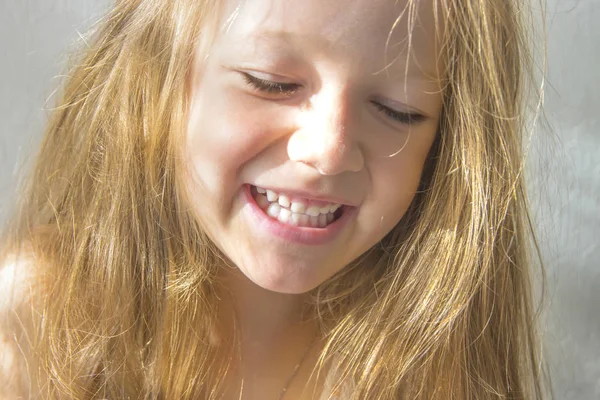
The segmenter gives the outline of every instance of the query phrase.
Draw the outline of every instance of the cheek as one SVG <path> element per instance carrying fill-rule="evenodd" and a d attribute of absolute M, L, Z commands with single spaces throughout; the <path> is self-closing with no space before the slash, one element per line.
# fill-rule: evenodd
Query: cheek
<path fill-rule="evenodd" d="M 201 94 L 197 96 L 192 108 L 188 130 L 188 141 L 187 145 L 190 153 L 203 158 L 212 164 L 212 168 L 220 170 L 220 174 L 226 175 L 235 174 L 241 166 L 267 148 L 277 137 L 276 132 L 280 132 L 281 118 L 273 118 L 273 113 L 264 107 L 258 107 L 255 100 L 250 100 L 248 96 L 232 90 L 226 90 L 209 85 L 204 85 L 199 88 Z"/>
<path fill-rule="evenodd" d="M 422 140 L 416 140 L 409 144 L 400 152 L 392 157 L 383 157 L 372 163 L 371 172 L 373 186 L 374 206 L 371 218 L 376 218 L 379 222 L 383 229 L 387 229 L 386 233 L 394 227 L 404 215 L 411 203 L 419 187 L 423 169 L 434 135 L 430 135 Z"/>
<path fill-rule="evenodd" d="M 199 212 L 206 214 L 206 210 L 220 218 L 226 217 L 231 211 L 232 203 L 244 181 L 243 171 L 247 168 L 249 161 L 255 158 L 277 138 L 277 121 L 273 119 L 271 114 L 266 115 L 268 111 L 252 105 L 248 97 L 219 86 L 218 82 L 207 80 L 197 84 L 190 110 L 184 152 L 186 157 L 188 190 L 196 204 L 206 203 Z"/>

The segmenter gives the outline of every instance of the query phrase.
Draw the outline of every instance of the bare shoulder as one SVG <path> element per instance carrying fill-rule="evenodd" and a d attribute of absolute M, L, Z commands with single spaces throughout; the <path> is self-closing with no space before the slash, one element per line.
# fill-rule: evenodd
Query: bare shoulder
<path fill-rule="evenodd" d="M 40 310 L 38 301 L 40 293 L 35 292 L 40 290 L 33 256 L 12 256 L 2 261 L 0 268 L 0 379 L 3 383 L 0 387 L 0 400 L 8 399 L 31 398 L 33 393 L 31 389 L 32 383 L 30 378 L 34 362 L 31 345 L 35 330 L 34 326 L 37 314 Z"/>

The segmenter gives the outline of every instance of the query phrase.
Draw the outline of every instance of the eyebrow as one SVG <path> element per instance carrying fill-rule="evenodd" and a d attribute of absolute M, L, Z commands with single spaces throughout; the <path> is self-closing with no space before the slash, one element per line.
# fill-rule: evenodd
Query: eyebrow
<path fill-rule="evenodd" d="M 305 52 L 300 50 L 306 47 L 306 43 L 311 43 L 311 47 L 315 47 L 322 51 L 329 49 L 333 47 L 333 43 L 323 36 L 316 33 L 306 33 L 300 34 L 283 30 L 264 29 L 260 29 L 237 41 L 236 44 L 243 44 L 247 48 L 247 39 L 251 40 L 255 43 L 267 43 L 279 45 L 279 43 L 284 43 L 297 52 L 304 54 Z M 419 78 L 426 77 L 427 79 L 437 76 L 439 71 L 423 69 L 421 65 L 413 60 L 409 65 L 407 78 Z M 382 60 L 386 60 L 389 65 L 383 66 L 379 69 L 379 73 L 385 73 L 385 70 L 391 66 L 391 62 L 399 58 L 399 54 L 390 54 L 389 58 L 382 58 Z M 404 72 L 404 65 L 400 69 Z M 403 50 L 402 55 L 406 54 Z"/>
<path fill-rule="evenodd" d="M 322 35 L 314 34 L 302 34 L 281 30 L 267 30 L 263 29 L 252 33 L 244 39 L 249 39 L 255 42 L 276 43 L 284 43 L 296 50 L 299 50 L 304 47 L 305 48 L 307 43 L 311 43 L 311 47 L 316 47 L 320 49 L 332 47 L 332 43 L 325 39 Z"/>

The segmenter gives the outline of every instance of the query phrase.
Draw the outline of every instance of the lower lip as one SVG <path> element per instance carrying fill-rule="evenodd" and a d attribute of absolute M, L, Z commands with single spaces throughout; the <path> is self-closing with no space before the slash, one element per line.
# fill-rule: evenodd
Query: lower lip
<path fill-rule="evenodd" d="M 243 194 L 247 207 L 244 208 L 249 212 L 250 217 L 256 222 L 256 226 L 258 230 L 277 236 L 289 242 L 297 243 L 307 245 L 320 245 L 328 243 L 337 237 L 349 221 L 353 218 L 356 213 L 356 207 L 345 206 L 342 215 L 336 220 L 324 228 L 318 228 L 302 227 L 285 224 L 269 216 L 259 207 L 251 193 L 251 186 L 247 184 L 243 188 Z"/>

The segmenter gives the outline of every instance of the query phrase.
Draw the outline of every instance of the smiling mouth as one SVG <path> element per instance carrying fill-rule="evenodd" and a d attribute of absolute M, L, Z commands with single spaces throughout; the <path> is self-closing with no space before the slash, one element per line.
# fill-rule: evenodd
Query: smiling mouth
<path fill-rule="evenodd" d="M 277 193 L 273 191 L 251 185 L 251 194 L 257 204 L 269 217 L 287 225 L 311 228 L 324 228 L 336 221 L 342 216 L 346 207 L 344 205 L 331 203 L 321 203 L 318 205 L 310 202 L 310 200 L 297 199 L 293 199 L 286 195 Z"/>

